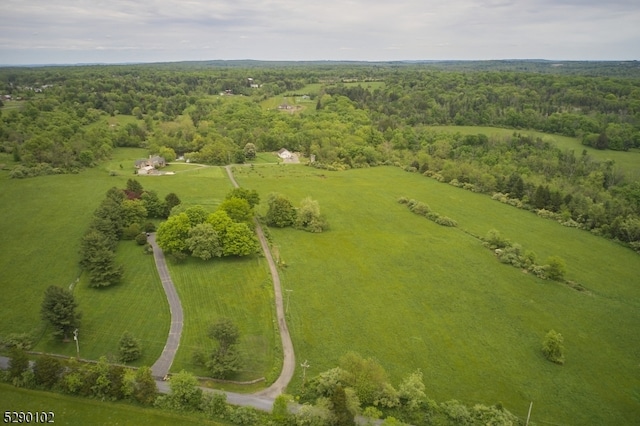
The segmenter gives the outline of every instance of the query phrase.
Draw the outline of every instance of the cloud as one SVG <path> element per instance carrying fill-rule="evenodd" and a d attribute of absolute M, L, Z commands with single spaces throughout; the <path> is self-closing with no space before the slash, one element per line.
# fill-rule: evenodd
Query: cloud
<path fill-rule="evenodd" d="M 395 0 L 310 1 L 306 0 L 187 0 L 113 1 L 37 0 L 3 0 L 0 5 L 3 24 L 0 28 L 0 61 L 11 63 L 28 57 L 32 63 L 68 61 L 69 57 L 84 63 L 82 51 L 92 52 L 88 57 L 94 58 L 98 48 L 104 62 L 146 61 L 165 61 L 248 58 L 270 60 L 348 59 L 359 60 L 542 58 L 555 59 L 637 59 L 640 54 L 640 7 L 635 0 L 456 0 Z"/>

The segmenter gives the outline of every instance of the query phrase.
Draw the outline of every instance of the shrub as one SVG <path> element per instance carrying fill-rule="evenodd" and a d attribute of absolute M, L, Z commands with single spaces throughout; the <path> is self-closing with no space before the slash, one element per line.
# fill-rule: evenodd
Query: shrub
<path fill-rule="evenodd" d="M 430 209 L 429 206 L 421 202 L 417 202 L 413 207 L 412 209 L 411 209 L 413 213 L 423 216 L 426 216 L 428 212 L 429 214 Z"/>
<path fill-rule="evenodd" d="M 4 338 L 0 339 L 0 346 L 9 349 L 16 348 L 27 351 L 31 349 L 33 339 L 31 335 L 27 333 L 11 333 Z"/>
<path fill-rule="evenodd" d="M 229 407 L 226 402 L 226 394 L 217 392 L 215 393 L 208 393 L 203 396 L 200 408 L 208 417 L 213 418 L 224 418 L 228 415 L 229 411 Z"/>
<path fill-rule="evenodd" d="M 146 233 L 142 232 L 143 233 L 139 233 L 135 238 L 136 243 L 141 246 L 147 244 L 147 237 Z"/>
<path fill-rule="evenodd" d="M 555 330 L 550 330 L 546 335 L 543 341 L 542 349 L 543 355 L 550 361 L 561 365 L 565 362 L 564 353 L 563 338 L 561 334 L 556 332 Z"/>
<path fill-rule="evenodd" d="M 550 256 L 547 260 L 547 274 L 550 279 L 557 281 L 564 281 L 564 277 L 566 269 L 566 264 L 563 258 L 556 256 Z"/>
<path fill-rule="evenodd" d="M 241 406 L 231 410 L 229 418 L 234 424 L 243 425 L 253 425 L 258 424 L 258 415 L 256 411 L 253 407 Z"/>
<path fill-rule="evenodd" d="M 453 227 L 457 227 L 457 222 L 454 220 L 445 216 L 441 216 L 436 219 L 435 222 L 436 223 L 443 226 Z"/>
<path fill-rule="evenodd" d="M 134 223 L 126 227 L 123 231 L 122 238 L 125 240 L 134 240 L 140 234 L 141 230 L 140 225 L 136 223 Z"/>

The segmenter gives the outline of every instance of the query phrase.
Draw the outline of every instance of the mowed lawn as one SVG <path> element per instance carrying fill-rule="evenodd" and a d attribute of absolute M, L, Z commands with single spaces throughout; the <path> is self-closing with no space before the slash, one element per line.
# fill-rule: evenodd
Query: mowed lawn
<path fill-rule="evenodd" d="M 17 388 L 8 384 L 0 383 L 0 409 L 4 415 L 5 411 L 31 412 L 32 413 L 53 412 L 53 418 L 48 415 L 47 419 L 52 419 L 51 423 L 66 425 L 124 425 L 141 426 L 145 425 L 156 426 L 166 425 L 171 426 L 176 424 L 185 425 L 220 425 L 224 424 L 205 419 L 202 415 L 168 412 L 157 409 L 145 408 L 125 403 L 114 403 L 47 392 Z M 36 423 L 33 419 L 31 423 Z"/>
<path fill-rule="evenodd" d="M 228 259 L 217 259 L 208 261 L 192 258 L 184 263 L 178 264 L 169 262 L 169 268 L 184 309 L 184 327 L 181 343 L 171 371 L 177 372 L 184 369 L 201 376 L 209 376 L 205 369 L 193 363 L 193 353 L 199 350 L 209 353 L 215 348 L 216 342 L 208 337 L 209 327 L 222 317 L 230 318 L 240 329 L 239 349 L 242 355 L 242 370 L 232 379 L 237 380 L 251 380 L 263 377 L 272 381 L 278 376 L 281 366 L 280 341 L 275 322 L 275 311 L 272 282 L 268 270 L 265 259 L 257 254 L 246 258 Z"/>
<path fill-rule="evenodd" d="M 438 401 L 457 399 L 467 403 L 502 404 L 524 419 L 530 402 L 534 401 L 533 421 L 561 424 L 633 424 L 640 416 L 640 380 L 638 373 L 640 342 L 640 257 L 629 249 L 579 230 L 569 228 L 476 194 L 393 168 L 385 167 L 332 173 L 303 166 L 289 165 L 234 169 L 241 186 L 259 191 L 264 201 L 270 191 L 280 192 L 297 204 L 307 195 L 317 200 L 332 229 L 320 235 L 290 229 L 270 231 L 283 261 L 289 266 L 282 271 L 283 287 L 290 290 L 289 323 L 296 351 L 296 360 L 309 360 L 311 376 L 334 366 L 349 349 L 380 360 L 396 385 L 402 377 L 418 368 L 423 371 L 427 394 Z M 500 262 L 469 233 L 484 235 L 493 227 L 526 249 L 535 251 L 542 263 L 548 255 L 559 255 L 567 261 L 567 278 L 583 285 L 590 293 L 580 293 L 556 282 L 542 281 Z M 395 201 L 402 195 L 428 203 L 434 211 L 457 220 L 460 228 L 444 228 L 412 213 Z M 564 367 L 545 361 L 540 350 L 542 338 L 551 328 L 563 334 L 567 353 Z M 294 394 L 302 382 L 299 370 L 290 389 Z"/>
<path fill-rule="evenodd" d="M 82 314 L 82 322 L 79 329 L 81 358 L 96 359 L 104 354 L 114 360 L 117 354 L 118 342 L 124 331 L 129 331 L 142 342 L 144 356 L 133 365 L 152 365 L 160 354 L 165 343 L 170 322 L 170 313 L 152 256 L 143 254 L 142 249 L 131 241 L 121 242 L 117 251 L 118 260 L 124 267 L 125 272 L 122 283 L 116 287 L 97 290 L 88 287 L 86 275 L 80 275 L 78 251 L 80 240 L 88 226 L 94 211 L 110 187 L 125 188 L 127 179 L 133 177 L 133 163 L 135 159 L 146 156 L 146 151 L 139 149 L 117 149 L 111 162 L 75 175 L 46 176 L 21 180 L 9 180 L 7 172 L 0 172 L 0 208 L 3 237 L 0 241 L 0 269 L 2 273 L 0 298 L 3 308 L 0 312 L 0 337 L 12 333 L 33 333 L 37 340 L 35 350 L 76 356 L 76 348 L 73 342 L 61 343 L 50 338 L 50 331 L 40 317 L 40 307 L 45 289 L 50 285 L 72 288 Z M 202 168 L 184 175 L 137 177 L 146 189 L 155 189 L 162 198 L 169 192 L 176 192 L 182 198 L 197 204 L 212 205 L 219 203 L 219 199 L 213 199 L 203 191 L 209 186 L 221 187 L 220 194 L 231 188 L 226 177 L 218 168 Z M 110 176 L 109 171 L 116 171 L 119 176 Z"/>

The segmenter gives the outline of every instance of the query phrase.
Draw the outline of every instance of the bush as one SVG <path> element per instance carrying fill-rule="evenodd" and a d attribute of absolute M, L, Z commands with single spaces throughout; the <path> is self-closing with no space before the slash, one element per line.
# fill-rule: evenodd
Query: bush
<path fill-rule="evenodd" d="M 557 281 L 564 281 L 564 277 L 566 269 L 566 264 L 563 258 L 556 256 L 552 256 L 547 259 L 547 274 L 549 279 Z"/>
<path fill-rule="evenodd" d="M 9 349 L 17 348 L 23 350 L 27 351 L 31 349 L 33 339 L 31 335 L 26 333 L 13 333 L 8 335 L 4 338 L 0 339 L 0 346 Z"/>
<path fill-rule="evenodd" d="M 253 407 L 241 406 L 231 410 L 229 418 L 234 424 L 243 425 L 253 425 L 258 424 L 258 415 L 256 411 Z"/>
<path fill-rule="evenodd" d="M 546 335 L 543 341 L 542 351 L 545 357 L 550 361 L 560 365 L 564 364 L 565 359 L 564 356 L 564 352 L 563 339 L 562 335 L 554 330 L 550 330 Z"/>
<path fill-rule="evenodd" d="M 429 206 L 421 202 L 417 202 L 413 207 L 412 209 L 411 209 L 413 213 L 423 216 L 426 216 L 430 211 L 430 210 Z"/>
<path fill-rule="evenodd" d="M 227 400 L 226 394 L 217 392 L 215 393 L 208 393 L 203 396 L 200 408 L 209 418 L 215 418 L 224 419 L 228 415 L 229 411 L 229 406 L 227 405 L 226 398 Z"/>
<path fill-rule="evenodd" d="M 139 245 L 143 245 L 147 244 L 147 237 L 146 233 L 142 232 L 143 233 L 139 233 L 135 238 L 136 243 Z"/>
<path fill-rule="evenodd" d="M 122 238 L 125 240 L 132 240 L 136 239 L 141 232 L 140 224 L 134 223 L 126 227 L 123 231 Z"/>
<path fill-rule="evenodd" d="M 436 219 L 435 222 L 436 223 L 443 226 L 453 227 L 457 227 L 457 222 L 454 220 L 445 216 L 441 216 Z"/>

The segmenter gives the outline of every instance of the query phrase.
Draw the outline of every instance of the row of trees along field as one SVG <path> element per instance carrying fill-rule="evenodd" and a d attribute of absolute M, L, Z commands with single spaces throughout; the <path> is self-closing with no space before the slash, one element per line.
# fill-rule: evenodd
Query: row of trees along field
<path fill-rule="evenodd" d="M 513 72 L 514 63 L 474 64 L 333 64 L 249 67 L 245 62 L 228 66 L 202 63 L 135 66 L 4 69 L 0 73 L 4 90 L 15 93 L 28 87 L 46 87 L 21 107 L 1 112 L 0 147 L 22 163 L 10 173 L 14 177 L 69 171 L 97 164 L 116 146 L 146 146 L 152 154 L 162 152 L 169 161 L 177 154 L 194 161 L 213 164 L 244 161 L 246 144 L 253 144 L 258 151 L 273 151 L 283 147 L 316 157 L 315 166 L 332 170 L 393 164 L 475 191 L 498 195 L 499 199 L 547 214 L 570 226 L 579 226 L 640 247 L 640 183 L 611 162 L 597 162 L 585 152 L 562 150 L 546 142 L 516 132 L 508 138 L 443 133 L 428 126 L 439 124 L 471 124 L 533 129 L 577 137 L 586 144 L 601 148 L 625 150 L 640 146 L 640 82 L 635 67 L 586 64 L 581 71 L 576 64 L 554 67 L 544 63 L 522 63 L 522 67 L 536 72 Z M 311 95 L 313 102 L 298 115 L 262 108 L 260 101 L 285 91 L 298 92 L 311 83 L 320 83 Z M 106 117 L 126 112 L 138 117 L 122 125 L 106 126 Z M 375 88 L 362 84 L 340 83 L 344 80 L 379 81 Z M 252 96 L 211 96 L 223 90 Z M 249 75 L 263 87 L 251 88 L 247 83 Z"/>

